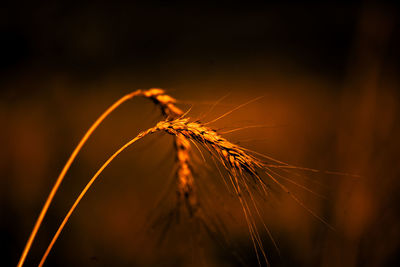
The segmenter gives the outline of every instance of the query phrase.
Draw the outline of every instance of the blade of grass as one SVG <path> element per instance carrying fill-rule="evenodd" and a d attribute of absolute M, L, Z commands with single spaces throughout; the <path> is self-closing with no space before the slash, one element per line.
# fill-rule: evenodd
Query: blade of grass
<path fill-rule="evenodd" d="M 111 156 L 101 167 L 91 179 L 82 191 L 70 209 L 59 227 L 50 244 L 46 250 L 39 264 L 39 267 L 43 266 L 44 263 L 49 253 L 54 245 L 65 225 L 69 219 L 75 209 L 83 197 L 98 177 L 106 167 L 110 164 L 113 159 L 117 157 L 120 153 L 138 140 L 150 133 L 152 129 L 139 133 L 139 135 L 134 138 L 124 145 Z"/>
<path fill-rule="evenodd" d="M 56 193 L 68 170 L 79 152 L 88 139 L 95 130 L 109 114 L 113 111 L 119 106 L 126 101 L 142 93 L 141 89 L 126 95 L 121 98 L 112 105 L 98 118 L 88 130 L 78 144 L 67 161 L 61 172 L 58 177 L 43 207 L 40 213 L 23 251 L 18 263 L 17 267 L 22 267 L 34 240 L 50 205 Z"/>

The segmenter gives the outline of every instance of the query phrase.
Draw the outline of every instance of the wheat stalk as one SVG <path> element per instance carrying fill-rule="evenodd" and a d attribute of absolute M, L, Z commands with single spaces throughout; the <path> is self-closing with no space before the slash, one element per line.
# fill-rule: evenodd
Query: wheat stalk
<path fill-rule="evenodd" d="M 149 134 L 162 131 L 172 135 L 178 140 L 193 141 L 197 142 L 209 151 L 213 157 L 217 158 L 228 172 L 231 184 L 235 190 L 238 197 L 248 224 L 249 230 L 255 249 L 260 251 L 263 255 L 264 259 L 268 263 L 260 236 L 251 213 L 250 205 L 254 207 L 259 217 L 261 217 L 258 209 L 247 183 L 254 182 L 258 188 L 267 193 L 267 188 L 265 183 L 259 175 L 259 172 L 266 173 L 268 177 L 315 217 L 330 227 L 327 222 L 309 209 L 278 180 L 278 178 L 271 174 L 271 168 L 274 167 L 280 168 L 285 167 L 296 168 L 268 157 L 270 160 L 275 161 L 281 165 L 274 165 L 267 163 L 248 153 L 247 149 L 232 143 L 220 135 L 214 130 L 199 122 L 193 122 L 184 117 L 173 120 L 166 120 L 160 122 L 154 127 L 142 132 L 136 137 L 123 146 L 107 160 L 91 179 L 84 189 L 80 194 L 62 222 L 46 251 L 41 261 L 39 266 L 42 266 L 54 244 L 68 220 L 79 203 L 90 187 L 106 167 L 124 150 L 138 140 Z M 192 188 L 186 183 L 180 180 L 180 184 L 182 192 L 191 193 L 189 189 Z M 242 197 L 244 193 L 250 194 L 250 203 Z M 184 172 L 186 167 L 182 167 L 182 172 Z M 182 159 L 185 163 L 188 159 Z M 269 230 L 266 228 L 269 235 Z"/>
<path fill-rule="evenodd" d="M 132 98 L 141 94 L 142 94 L 142 90 L 137 90 L 133 92 L 124 96 L 118 100 L 107 109 L 93 124 L 84 135 L 68 159 L 66 163 L 53 186 L 49 195 L 46 200 L 44 205 L 41 210 L 37 220 L 25 246 L 21 256 L 17 265 L 18 267 L 22 267 L 29 251 L 40 227 L 42 222 L 55 195 L 63 180 L 71 165 L 80 151 L 83 146 L 95 130 L 103 121 L 111 113 L 123 103 Z"/>
<path fill-rule="evenodd" d="M 198 141 L 196 137 L 200 129 L 201 132 L 203 129 L 195 127 L 200 126 L 196 123 L 192 124 L 188 123 L 188 119 L 181 118 L 171 121 L 164 121 L 159 123 L 154 127 L 142 132 L 137 136 L 123 146 L 112 155 L 101 167 L 91 179 L 80 194 L 68 212 L 66 216 L 58 229 L 40 262 L 39 266 L 43 265 L 56 240 L 57 240 L 66 223 L 81 200 L 86 193 L 94 182 L 105 168 L 110 164 L 112 160 L 116 158 L 120 153 L 138 140 L 149 134 L 154 133 L 160 131 L 164 131 L 171 134 L 175 136 L 180 136 L 180 138 L 186 138 Z M 188 184 L 182 182 L 180 185 L 180 190 L 183 190 L 183 192 L 190 193 Z M 212 136 L 212 131 L 205 134 L 208 136 Z M 186 172 L 185 167 L 182 167 L 182 172 Z M 221 148 L 220 150 L 223 155 L 224 153 L 224 149 Z M 231 143 L 230 147 L 234 147 L 235 145 Z M 181 139 L 177 138 L 177 140 L 183 140 L 188 141 L 185 139 Z M 181 131 L 181 130 L 186 128 L 186 131 Z M 207 138 L 208 140 L 212 140 L 212 138 Z M 226 147 L 230 146 L 226 143 Z M 190 132 L 193 134 L 188 134 Z"/>
<path fill-rule="evenodd" d="M 99 118 L 89 128 L 73 151 L 59 175 L 53 187 L 42 208 L 31 233 L 21 255 L 17 266 L 22 267 L 31 248 L 33 242 L 49 208 L 64 178 L 73 162 L 80 151 L 89 138 L 101 123 L 116 109 L 125 102 L 137 96 L 142 96 L 151 100 L 161 107 L 162 113 L 166 116 L 172 118 L 177 118 L 184 113 L 175 104 L 176 100 L 170 96 L 166 95 L 164 90 L 153 88 L 154 89 L 144 90 L 139 89 L 124 96 L 111 105 L 107 110 L 103 112 Z M 175 144 L 177 152 L 178 166 L 178 175 L 180 183 L 180 189 L 181 195 L 185 195 L 185 192 L 193 192 L 193 180 L 189 166 L 189 158 L 190 144 L 183 139 L 177 137 L 175 140 Z"/>
<path fill-rule="evenodd" d="M 178 203 L 184 202 L 191 216 L 195 214 L 199 205 L 196 193 L 193 175 L 191 170 L 190 153 L 191 148 L 190 141 L 197 146 L 196 142 L 210 152 L 212 158 L 216 158 L 223 166 L 228 174 L 229 180 L 241 204 L 247 223 L 249 231 L 259 264 L 261 266 L 258 250 L 262 255 L 269 266 L 267 257 L 251 210 L 255 210 L 265 229 L 279 252 L 274 239 L 263 221 L 249 185 L 253 183 L 253 187 L 267 195 L 267 187 L 265 182 L 259 174 L 265 174 L 285 192 L 289 194 L 293 199 L 315 217 L 331 228 L 329 224 L 307 207 L 278 180 L 283 179 L 309 191 L 307 188 L 279 174 L 273 170 L 297 169 L 318 172 L 317 170 L 293 166 L 270 157 L 244 148 L 229 141 L 207 125 L 231 113 L 241 107 L 258 99 L 254 99 L 207 123 L 203 123 L 185 118 L 185 113 L 175 105 L 177 100 L 166 94 L 164 90 L 155 88 L 147 90 L 138 90 L 125 96 L 116 102 L 102 114 L 88 130 L 68 160 L 57 180 L 42 210 L 17 266 L 22 266 L 43 219 L 55 194 L 71 164 L 82 147 L 93 132 L 106 117 L 121 104 L 135 96 L 142 96 L 151 100 L 159 107 L 166 120 L 160 122 L 154 127 L 143 132 L 123 146 L 106 161 L 91 179 L 78 197 L 62 222 L 42 258 L 39 266 L 43 265 L 56 240 L 75 209 L 83 197 L 101 173 L 121 152 L 134 143 L 145 136 L 156 132 L 163 131 L 173 136 L 176 152 L 178 187 Z M 242 198 L 246 194 L 250 199 Z M 260 156 L 268 161 L 261 160 Z"/>

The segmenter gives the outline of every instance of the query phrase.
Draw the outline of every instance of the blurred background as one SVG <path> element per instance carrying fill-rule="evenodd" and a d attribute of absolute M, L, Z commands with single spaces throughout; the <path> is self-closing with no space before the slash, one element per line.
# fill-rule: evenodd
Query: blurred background
<path fill-rule="evenodd" d="M 228 133 L 224 137 L 245 147 L 297 166 L 356 174 L 360 177 L 323 174 L 295 173 L 291 178 L 327 198 L 320 198 L 292 183 L 285 183 L 305 204 L 335 227 L 333 232 L 279 190 L 273 190 L 270 197 L 262 202 L 263 217 L 280 249 L 279 255 L 260 224 L 259 228 L 272 266 L 400 266 L 399 159 L 400 142 L 399 103 L 400 69 L 399 6 L 393 3 L 358 1 L 345 1 L 338 3 L 301 3 L 294 1 L 223 1 L 218 3 L 166 1 L 151 1 L 120 3 L 7 1 L 0 8 L 0 160 L 0 218 L 2 266 L 15 266 L 41 208 L 66 160 L 89 126 L 106 108 L 123 95 L 139 88 L 163 87 L 186 109 L 192 107 L 189 117 L 209 121 L 253 98 L 265 96 L 211 125 L 222 132 L 254 124 L 267 126 Z M 237 198 L 227 194 L 217 170 L 208 156 L 206 165 L 200 158 L 195 166 L 199 184 L 206 185 L 200 201 L 213 203 L 210 214 L 219 214 L 230 242 L 220 242 L 201 228 L 184 221 L 168 227 L 169 234 L 160 242 L 160 233 L 148 217 L 161 217 L 167 209 L 156 207 L 157 201 L 163 194 L 170 196 L 162 203 L 174 207 L 175 188 L 169 189 L 174 161 L 171 136 L 158 134 L 144 139 L 125 152 L 105 170 L 71 218 L 48 259 L 47 266 L 252 266 L 258 264 Z M 137 98 L 126 103 L 101 125 L 77 157 L 51 206 L 26 262 L 26 266 L 36 266 L 63 217 L 86 182 L 112 153 L 140 131 L 152 126 L 163 117 L 149 100 Z M 223 100 L 211 110 L 212 105 L 225 95 Z"/>

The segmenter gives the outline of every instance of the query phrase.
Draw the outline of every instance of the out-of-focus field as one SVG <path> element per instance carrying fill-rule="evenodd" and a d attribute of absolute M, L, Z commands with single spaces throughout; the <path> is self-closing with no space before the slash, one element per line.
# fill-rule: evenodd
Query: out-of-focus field
<path fill-rule="evenodd" d="M 399 264 L 400 234 L 399 210 L 400 168 L 398 153 L 400 149 L 399 92 L 399 19 L 397 7 L 367 4 L 315 5 L 290 5 L 266 4 L 217 6 L 211 11 L 205 4 L 180 6 L 156 3 L 137 5 L 64 6 L 55 3 L 50 6 L 13 6 L 4 10 L 1 23 L 2 47 L 0 110 L 0 223 L 3 266 L 15 265 L 42 206 L 59 172 L 76 144 L 97 116 L 122 95 L 139 88 L 162 87 L 179 100 L 182 109 L 192 108 L 189 117 L 207 122 L 253 98 L 265 96 L 210 125 L 221 132 L 245 126 L 262 125 L 267 127 L 245 129 L 223 135 L 228 139 L 245 147 L 297 166 L 356 174 L 361 177 L 296 172 L 291 178 L 327 198 L 320 198 L 290 183 L 285 183 L 311 209 L 335 227 L 335 232 L 318 221 L 281 191 L 275 189 L 262 205 L 265 220 L 281 250 L 280 258 L 260 223 L 259 227 L 270 262 L 276 266 L 394 266 Z M 209 211 L 223 218 L 232 247 L 226 248 L 203 231 L 184 221 L 171 227 L 166 239 L 159 244 L 160 231 L 151 227 L 149 217 L 164 213 L 162 209 L 154 207 L 165 190 L 170 198 L 163 204 L 173 206 L 175 188 L 169 189 L 174 162 L 173 138 L 165 134 L 157 134 L 144 139 L 127 150 L 105 170 L 71 218 L 48 258 L 48 266 L 237 266 L 242 258 L 250 267 L 257 263 L 244 218 L 236 198 L 228 194 L 211 159 L 205 165 L 198 153 L 195 168 L 204 191 L 200 196 L 201 201 L 210 202 Z M 152 126 L 163 117 L 149 100 L 137 98 L 125 104 L 101 125 L 77 157 L 59 191 L 28 257 L 26 266 L 36 265 L 66 212 L 87 181 L 111 154 L 140 131 Z M 224 100 L 210 110 L 214 103 L 225 96 Z"/>

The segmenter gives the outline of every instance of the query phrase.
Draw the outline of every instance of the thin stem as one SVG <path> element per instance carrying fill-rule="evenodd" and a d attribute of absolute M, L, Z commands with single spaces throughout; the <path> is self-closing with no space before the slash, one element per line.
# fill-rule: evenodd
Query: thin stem
<path fill-rule="evenodd" d="M 107 109 L 93 124 L 85 134 L 76 147 L 69 158 L 58 177 L 42 209 L 26 244 L 18 263 L 17 267 L 22 267 L 29 251 L 40 227 L 42 222 L 51 203 L 60 185 L 72 163 L 83 146 L 94 131 L 107 116 L 119 106 L 126 101 L 142 93 L 142 90 L 138 90 L 126 95 L 120 99 Z"/>
<path fill-rule="evenodd" d="M 153 131 L 153 129 L 149 129 L 148 131 L 142 132 L 123 146 L 110 157 L 101 167 L 91 179 L 82 191 L 68 212 L 58 229 L 51 242 L 45 252 L 39 264 L 39 267 L 42 267 L 49 253 L 54 245 L 65 225 L 69 219 L 75 209 L 83 197 L 98 177 L 105 168 L 109 165 L 112 160 L 116 157 L 124 150 L 135 142 L 148 134 Z"/>

